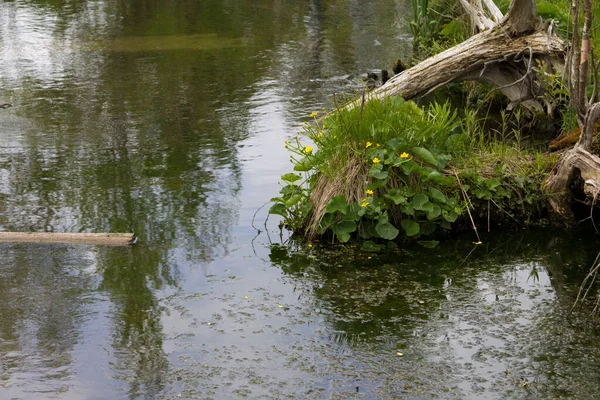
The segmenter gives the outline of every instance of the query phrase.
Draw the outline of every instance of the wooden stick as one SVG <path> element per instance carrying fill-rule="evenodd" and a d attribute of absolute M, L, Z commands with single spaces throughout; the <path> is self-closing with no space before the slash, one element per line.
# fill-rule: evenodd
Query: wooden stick
<path fill-rule="evenodd" d="M 130 245 L 135 243 L 137 237 L 132 233 L 66 233 L 44 232 L 0 232 L 0 242 L 18 242 L 41 243 L 56 243 L 79 244 L 114 245 Z"/>

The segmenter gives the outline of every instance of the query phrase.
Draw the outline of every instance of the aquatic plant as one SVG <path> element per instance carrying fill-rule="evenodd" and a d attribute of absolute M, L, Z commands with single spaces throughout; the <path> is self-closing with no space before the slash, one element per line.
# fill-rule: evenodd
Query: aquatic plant
<path fill-rule="evenodd" d="M 479 218 L 481 212 L 472 212 L 478 203 L 487 202 L 488 215 L 492 202 L 497 213 L 515 219 L 533 213 L 525 205 L 534 203 L 540 178 L 531 172 L 535 154 L 523 151 L 519 141 L 511 147 L 503 141 L 484 140 L 482 128 L 471 112 L 462 121 L 448 104 L 432 104 L 425 108 L 399 97 L 374 102 L 349 110 L 340 109 L 319 120 L 313 114 L 313 122 L 305 124 L 299 136 L 286 143 L 295 172 L 283 175 L 280 196 L 274 198 L 270 213 L 283 216 L 285 226 L 298 233 L 304 233 L 309 239 L 324 235 L 345 243 L 353 237 L 362 238 L 364 250 L 377 250 L 384 242 L 395 242 L 398 238 L 417 239 L 425 245 L 435 245 L 435 233 L 450 230 L 456 221 L 468 214 L 471 220 Z M 509 151 L 513 162 L 503 160 Z M 509 132 L 518 137 L 518 127 Z"/>

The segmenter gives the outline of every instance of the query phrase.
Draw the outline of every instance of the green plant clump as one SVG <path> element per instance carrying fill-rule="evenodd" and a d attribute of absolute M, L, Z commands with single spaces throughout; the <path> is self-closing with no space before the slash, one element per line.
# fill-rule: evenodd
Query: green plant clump
<path fill-rule="evenodd" d="M 291 160 L 294 165 L 294 172 L 283 175 L 280 196 L 273 198 L 270 213 L 283 216 L 284 225 L 297 233 L 303 233 L 309 238 L 326 236 L 344 243 L 354 237 L 362 241 L 364 250 L 378 250 L 383 245 L 394 246 L 399 239 L 414 239 L 427 246 L 435 245 L 436 233 L 450 230 L 455 223 L 465 222 L 465 215 L 477 218 L 479 213 L 467 212 L 467 208 L 483 208 L 480 204 L 493 202 L 496 214 L 517 218 L 531 212 L 524 206 L 536 204 L 540 181 L 532 174 L 531 165 L 538 165 L 537 170 L 547 168 L 533 157 L 526 157 L 517 149 L 510 159 L 524 160 L 528 166 L 521 168 L 502 162 L 501 158 L 490 157 L 490 152 L 507 152 L 506 145 L 499 145 L 495 148 L 480 145 L 485 142 L 472 113 L 462 121 L 448 105 L 432 104 L 426 109 L 396 97 L 380 101 L 370 101 L 362 107 L 339 110 L 320 119 L 313 113 L 314 122 L 305 124 L 299 136 L 286 142 L 286 148 L 292 153 Z"/>

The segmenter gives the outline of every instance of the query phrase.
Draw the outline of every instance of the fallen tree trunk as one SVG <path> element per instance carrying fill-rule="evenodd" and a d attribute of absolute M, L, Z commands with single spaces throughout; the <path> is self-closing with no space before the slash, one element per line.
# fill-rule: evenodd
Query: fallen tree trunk
<path fill-rule="evenodd" d="M 66 233 L 44 232 L 0 232 L 0 242 L 17 242 L 40 243 L 55 243 L 78 244 L 106 245 L 121 246 L 130 245 L 136 242 L 136 236 L 132 233 Z"/>
<path fill-rule="evenodd" d="M 544 91 L 537 79 L 537 74 L 534 69 L 536 60 L 542 60 L 547 64 L 553 64 L 558 71 L 563 68 L 566 44 L 550 30 L 545 30 L 537 24 L 535 0 L 514 0 L 506 16 L 497 24 L 490 19 L 485 20 L 480 2 L 465 8 L 468 13 L 477 13 L 476 17 L 483 27 L 493 26 L 458 45 L 427 59 L 395 76 L 382 86 L 366 94 L 364 98 L 349 104 L 350 108 L 360 105 L 364 101 L 385 98 L 389 96 L 401 96 L 407 99 L 422 95 L 452 81 L 465 80 L 475 80 L 487 82 L 495 86 L 511 100 L 511 107 L 517 104 L 522 104 L 528 108 L 537 111 L 551 110 L 551 105 L 539 103 Z M 497 17 L 499 10 L 492 8 L 491 13 Z"/>

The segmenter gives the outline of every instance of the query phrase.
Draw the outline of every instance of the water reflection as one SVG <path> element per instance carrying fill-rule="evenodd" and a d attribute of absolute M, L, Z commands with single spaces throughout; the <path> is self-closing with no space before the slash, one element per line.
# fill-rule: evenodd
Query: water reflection
<path fill-rule="evenodd" d="M 124 249 L 6 245 L 0 246 L 0 397 L 37 398 L 51 392 L 55 398 L 230 398 L 236 396 L 275 398 L 463 398 L 584 397 L 597 388 L 594 359 L 599 347 L 576 319 L 564 322 L 578 282 L 597 242 L 562 235 L 491 238 L 469 255 L 473 241 L 452 241 L 432 252 L 402 251 L 387 256 L 333 251 L 324 245 L 296 252 L 285 246 L 264 248 L 266 237 L 249 226 L 257 209 L 278 191 L 278 175 L 290 168 L 282 144 L 315 111 L 330 103 L 332 93 L 352 92 L 361 86 L 357 76 L 369 69 L 389 66 L 398 56 L 406 58 L 411 46 L 405 35 L 406 2 L 390 0 L 364 1 L 168 1 L 158 2 L 114 0 L 56 2 L 19 0 L 0 4 L 0 101 L 15 105 L 0 111 L 0 227 L 5 230 L 42 231 L 136 231 L 141 244 Z"/>
<path fill-rule="evenodd" d="M 383 379 L 376 369 L 361 365 L 358 373 L 366 384 L 378 389 L 384 398 L 428 395 L 447 398 L 554 398 L 559 395 L 581 398 L 600 383 L 596 378 L 581 385 L 580 373 L 594 368 L 592 363 L 574 361 L 600 354 L 600 347 L 593 343 L 594 332 L 580 331 L 588 312 L 570 314 L 579 284 L 585 273 L 580 265 L 590 265 L 596 255 L 597 245 L 588 241 L 588 234 L 577 237 L 540 232 L 484 239 L 489 245 L 474 248 L 470 239 L 442 244 L 434 253 L 417 249 L 396 251 L 372 258 L 349 247 L 345 258 L 337 251 L 301 247 L 295 250 L 287 246 L 272 246 L 270 259 L 316 298 L 315 309 L 328 327 L 328 340 L 352 351 L 357 360 L 372 359 L 364 354 L 373 352 L 387 361 L 391 377 Z"/>

